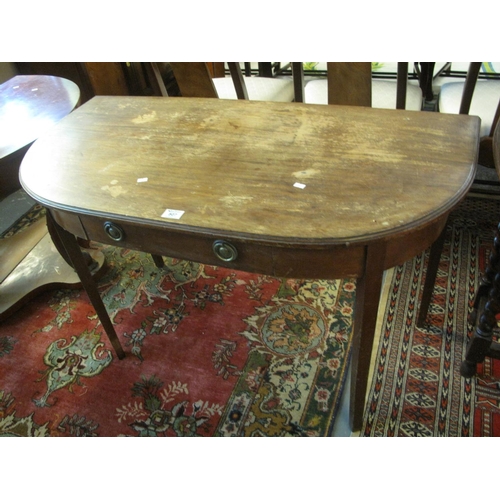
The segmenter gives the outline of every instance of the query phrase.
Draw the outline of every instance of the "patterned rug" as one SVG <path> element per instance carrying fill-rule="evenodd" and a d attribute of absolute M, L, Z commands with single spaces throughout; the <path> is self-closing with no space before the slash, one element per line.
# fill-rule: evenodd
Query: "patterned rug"
<path fill-rule="evenodd" d="M 496 225 L 500 219 L 500 200 L 469 197 L 450 217 L 445 245 L 426 327 L 421 330 L 415 326 L 419 298 L 425 274 L 427 254 L 420 256 L 394 269 L 375 366 L 375 373 L 369 395 L 362 436 L 500 436 L 500 361 L 487 358 L 478 368 L 477 377 L 463 379 L 458 372 L 465 355 L 467 340 L 473 330 L 466 319 L 472 310 L 475 294 L 492 245 Z"/>
<path fill-rule="evenodd" d="M 149 255 L 102 245 L 109 268 L 98 285 L 127 355 L 121 362 L 115 355 L 83 290 L 61 290 L 42 294 L 0 324 L 0 436 L 326 436 L 331 432 L 346 372 L 346 364 L 349 357 L 355 283 L 351 281 L 322 281 L 282 280 L 166 258 L 166 267 L 161 270 L 155 267 Z"/>

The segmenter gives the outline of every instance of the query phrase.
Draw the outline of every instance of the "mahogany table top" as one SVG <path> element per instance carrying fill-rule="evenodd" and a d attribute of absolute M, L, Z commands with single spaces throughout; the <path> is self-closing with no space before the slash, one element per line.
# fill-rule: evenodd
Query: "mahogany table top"
<path fill-rule="evenodd" d="M 131 97 L 100 97 L 92 99 L 63 119 L 31 147 L 22 163 L 20 175 L 23 187 L 34 198 L 49 207 L 90 215 L 113 215 L 116 220 L 139 221 L 207 234 L 216 229 L 218 234 L 241 235 L 248 239 L 286 243 L 293 241 L 352 243 L 380 239 L 409 230 L 450 210 L 465 195 L 474 177 L 480 119 L 471 116 L 355 107 L 188 98 Z"/>

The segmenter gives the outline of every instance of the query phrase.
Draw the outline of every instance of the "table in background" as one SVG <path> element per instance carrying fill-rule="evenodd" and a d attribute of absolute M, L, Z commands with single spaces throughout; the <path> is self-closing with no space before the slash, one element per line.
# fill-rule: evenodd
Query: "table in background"
<path fill-rule="evenodd" d="M 71 81 L 63 78 L 41 75 L 19 75 L 0 85 L 0 199 L 12 193 L 21 187 L 18 178 L 19 166 L 24 155 L 32 143 L 58 121 L 69 113 L 77 106 L 80 96 L 79 87 Z"/>
<path fill-rule="evenodd" d="M 37 75 L 19 75 L 0 85 L 0 235 L 4 234 L 28 211 L 33 207 L 34 201 L 24 193 L 19 182 L 19 167 L 24 156 L 32 144 L 60 120 L 71 112 L 79 103 L 80 93 L 78 86 L 70 80 L 53 76 Z M 48 234 L 45 218 L 15 236 L 0 239 L 0 319 L 5 318 L 14 311 L 25 301 L 36 293 L 49 287 L 70 286 L 81 286 L 79 278 L 74 271 L 61 257 Z M 102 266 L 103 257 L 95 255 Z"/>

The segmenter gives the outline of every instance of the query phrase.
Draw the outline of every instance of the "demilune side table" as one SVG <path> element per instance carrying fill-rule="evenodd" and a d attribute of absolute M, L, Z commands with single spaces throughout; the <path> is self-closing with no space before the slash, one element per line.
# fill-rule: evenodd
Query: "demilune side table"
<path fill-rule="evenodd" d="M 400 264 L 428 248 L 442 234 L 449 212 L 462 200 L 474 179 L 479 141 L 479 118 L 470 116 L 357 107 L 189 98 L 129 97 L 95 97 L 65 118 L 29 150 L 21 166 L 20 180 L 27 193 L 46 207 L 57 228 L 56 233 L 84 286 L 119 358 L 125 355 L 75 238 L 104 242 L 152 254 L 160 266 L 162 255 L 280 277 L 316 279 L 357 278 L 351 373 L 350 418 L 352 431 L 361 428 L 382 280 L 384 270 Z"/>

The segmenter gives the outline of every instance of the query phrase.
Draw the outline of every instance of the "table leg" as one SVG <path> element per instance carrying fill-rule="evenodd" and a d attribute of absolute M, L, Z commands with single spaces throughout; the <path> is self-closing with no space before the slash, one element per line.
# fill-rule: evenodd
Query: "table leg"
<path fill-rule="evenodd" d="M 365 271 L 363 276 L 358 279 L 356 290 L 355 317 L 353 345 L 351 365 L 350 421 L 351 431 L 359 431 L 362 427 L 366 393 L 367 389 L 371 357 L 375 332 L 384 271 L 385 243 L 376 243 L 368 246 L 365 261 Z"/>
<path fill-rule="evenodd" d="M 165 266 L 164 262 L 163 257 L 158 255 L 153 254 L 151 255 L 153 260 L 153 261 L 158 268 L 160 269 L 164 267 Z"/>
<path fill-rule="evenodd" d="M 53 218 L 49 211 L 47 211 L 47 217 L 56 233 L 58 238 L 79 278 L 93 306 L 97 313 L 103 327 L 119 359 L 126 357 L 97 288 L 96 283 L 93 278 L 77 241 L 76 237 L 61 227 L 57 223 Z"/>
<path fill-rule="evenodd" d="M 71 261 L 64 246 L 61 241 L 58 233 L 55 226 L 55 220 L 50 216 L 46 216 L 46 225 L 52 241 L 57 251 L 67 264 L 72 265 Z M 86 250 L 82 250 L 82 255 L 85 260 L 88 267 L 92 275 L 96 277 L 102 275 L 105 267 L 103 264 L 100 269 L 98 264 Z"/>
<path fill-rule="evenodd" d="M 432 245 L 430 249 L 429 257 L 424 285 L 419 308 L 419 312 L 417 320 L 417 327 L 422 328 L 425 326 L 425 322 L 427 318 L 428 311 L 432 296 L 441 256 L 446 236 L 446 225 L 437 240 Z"/>

